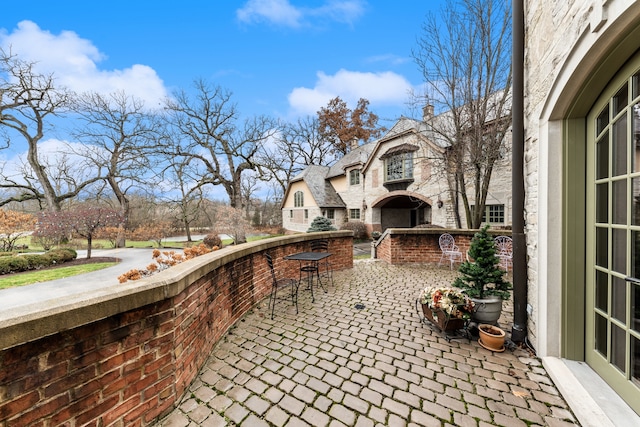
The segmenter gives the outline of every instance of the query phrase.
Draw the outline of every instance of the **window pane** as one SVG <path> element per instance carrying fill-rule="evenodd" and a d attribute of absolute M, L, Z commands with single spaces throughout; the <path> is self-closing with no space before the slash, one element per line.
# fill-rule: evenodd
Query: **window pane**
<path fill-rule="evenodd" d="M 405 157 L 404 172 L 404 178 L 409 179 L 413 178 L 413 153 L 406 153 Z"/>
<path fill-rule="evenodd" d="M 607 312 L 608 310 L 608 274 L 604 272 L 600 271 L 596 271 L 596 307 L 601 310 Z"/>
<path fill-rule="evenodd" d="M 626 324 L 626 290 L 627 282 L 623 279 L 612 275 L 612 299 L 611 316 L 617 319 Z"/>
<path fill-rule="evenodd" d="M 612 131 L 612 156 L 613 176 L 619 176 L 627 173 L 627 155 L 628 151 L 627 146 L 627 116 L 626 114 L 614 123 Z"/>
<path fill-rule="evenodd" d="M 609 123 L 609 104 L 607 104 L 605 108 L 603 110 L 599 115 L 596 121 L 596 126 L 597 128 L 596 135 L 598 135 L 606 128 Z"/>
<path fill-rule="evenodd" d="M 612 229 L 612 265 L 611 269 L 619 273 L 626 275 L 627 240 L 626 235 L 626 229 Z"/>
<path fill-rule="evenodd" d="M 630 350 L 631 356 L 631 380 L 636 386 L 640 387 L 640 339 L 633 337 L 631 339 L 631 346 Z"/>
<path fill-rule="evenodd" d="M 631 310 L 631 314 L 632 318 L 631 327 L 634 331 L 640 332 L 640 285 L 636 284 L 631 284 L 631 299 L 633 303 Z"/>
<path fill-rule="evenodd" d="M 640 232 L 636 231 L 632 231 L 631 234 L 632 241 L 631 252 L 631 258 L 632 262 L 630 275 L 633 277 L 640 278 Z"/>
<path fill-rule="evenodd" d="M 631 134 L 633 139 L 631 148 L 632 158 L 631 157 L 632 165 L 631 170 L 635 172 L 640 172 L 640 103 L 636 103 L 633 107 L 631 112 L 632 116 L 632 124 Z"/>
<path fill-rule="evenodd" d="M 633 178 L 631 182 L 632 182 L 632 190 L 633 194 L 631 204 L 632 202 L 631 225 L 640 225 L 640 178 Z"/>
<path fill-rule="evenodd" d="M 607 343 L 608 339 L 607 328 L 607 319 L 596 313 L 595 318 L 595 344 L 596 350 L 602 354 L 606 359 L 607 355 Z"/>
<path fill-rule="evenodd" d="M 619 113 L 627 106 L 628 102 L 628 85 L 625 83 L 624 85 L 612 99 L 613 113 L 613 117 Z"/>
<path fill-rule="evenodd" d="M 608 260 L 608 228 L 596 228 L 596 265 L 609 269 Z"/>
<path fill-rule="evenodd" d="M 627 183 L 626 178 L 622 180 L 614 181 L 612 184 L 612 223 L 627 225 Z"/>
<path fill-rule="evenodd" d="M 609 141 L 608 132 L 607 132 L 598 140 L 596 148 L 597 152 L 596 167 L 596 178 L 599 179 L 607 178 L 609 175 Z"/>
<path fill-rule="evenodd" d="M 611 363 L 617 367 L 621 372 L 626 372 L 625 366 L 626 354 L 626 334 L 625 330 L 620 328 L 614 324 L 612 324 L 612 328 L 611 335 L 612 333 L 611 354 Z"/>
<path fill-rule="evenodd" d="M 640 94 L 640 89 L 639 85 L 640 81 L 640 72 L 639 72 L 632 76 L 632 95 L 633 99 L 637 98 Z"/>
<path fill-rule="evenodd" d="M 596 222 L 601 223 L 608 223 L 608 209 L 609 205 L 608 192 L 608 182 L 604 182 L 596 185 Z"/>

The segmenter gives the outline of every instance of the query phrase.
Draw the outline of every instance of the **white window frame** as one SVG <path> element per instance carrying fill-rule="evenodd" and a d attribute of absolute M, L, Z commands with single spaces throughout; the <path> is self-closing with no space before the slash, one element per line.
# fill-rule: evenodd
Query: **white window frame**
<path fill-rule="evenodd" d="M 349 172 L 349 181 L 350 185 L 359 185 L 360 183 L 360 170 L 358 169 L 354 169 Z"/>

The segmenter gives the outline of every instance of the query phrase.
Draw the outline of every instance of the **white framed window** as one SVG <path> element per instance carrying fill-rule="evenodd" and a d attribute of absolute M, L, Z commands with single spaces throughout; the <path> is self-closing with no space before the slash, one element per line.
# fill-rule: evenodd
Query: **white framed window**
<path fill-rule="evenodd" d="M 302 191 L 298 191 L 294 193 L 294 207 L 300 207 L 304 206 L 304 194 Z"/>
<path fill-rule="evenodd" d="M 352 220 L 360 220 L 360 209 L 349 209 L 349 219 Z"/>
<path fill-rule="evenodd" d="M 496 224 L 505 224 L 505 208 L 504 204 L 499 204 L 497 205 L 486 205 L 483 213 L 482 220 L 483 223 Z M 475 208 L 475 206 L 472 207 Z"/>
<path fill-rule="evenodd" d="M 395 155 L 385 159 L 385 182 L 406 179 L 413 179 L 413 152 L 408 152 Z"/>
<path fill-rule="evenodd" d="M 350 185 L 359 185 L 360 183 L 360 170 L 354 169 L 356 170 L 351 170 L 349 173 L 349 179 Z"/>

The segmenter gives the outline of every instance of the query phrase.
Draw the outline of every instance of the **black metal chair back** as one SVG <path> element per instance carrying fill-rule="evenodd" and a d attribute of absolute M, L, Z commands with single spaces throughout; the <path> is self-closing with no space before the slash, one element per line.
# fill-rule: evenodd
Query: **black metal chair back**
<path fill-rule="evenodd" d="M 271 254 L 266 251 L 264 255 L 267 261 L 270 271 L 272 279 L 272 288 L 269 303 L 269 307 L 271 310 L 271 318 L 274 319 L 275 305 L 277 300 L 291 300 L 296 309 L 296 315 L 298 312 L 298 281 L 291 278 L 278 278 L 274 264 L 273 258 Z M 278 293 L 279 289 L 282 292 L 286 292 L 284 296 L 278 297 Z"/>

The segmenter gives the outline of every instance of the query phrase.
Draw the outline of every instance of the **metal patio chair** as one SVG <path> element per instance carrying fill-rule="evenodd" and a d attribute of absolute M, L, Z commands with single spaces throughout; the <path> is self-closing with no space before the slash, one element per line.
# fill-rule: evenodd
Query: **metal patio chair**
<path fill-rule="evenodd" d="M 500 261 L 499 265 L 503 268 L 508 272 L 510 267 L 512 266 L 513 256 L 513 247 L 512 238 L 507 236 L 497 236 L 494 240 L 496 248 L 496 255 Z"/>
<path fill-rule="evenodd" d="M 439 240 L 439 244 L 441 251 L 441 257 L 438 266 L 440 266 L 443 261 L 448 260 L 450 264 L 450 269 L 452 269 L 455 262 L 462 263 L 462 254 L 459 249 L 459 248 L 455 243 L 453 236 L 448 233 L 445 233 L 440 236 Z"/>
<path fill-rule="evenodd" d="M 271 318 L 274 319 L 275 305 L 277 300 L 288 300 L 290 299 L 296 308 L 296 315 L 298 312 L 298 288 L 299 283 L 297 279 L 279 277 L 275 270 L 274 263 L 271 253 L 264 253 L 265 257 L 267 261 L 272 279 L 272 288 L 269 303 L 269 307 L 271 310 Z M 281 296 L 277 296 L 280 291 Z M 281 295 L 283 291 L 285 295 Z"/>

